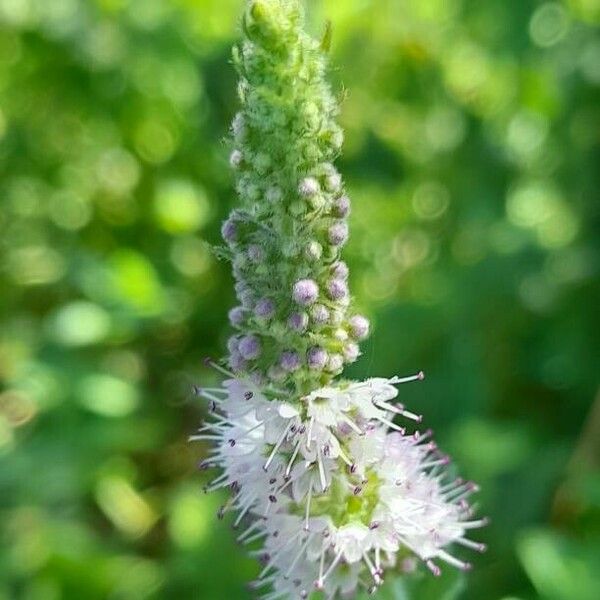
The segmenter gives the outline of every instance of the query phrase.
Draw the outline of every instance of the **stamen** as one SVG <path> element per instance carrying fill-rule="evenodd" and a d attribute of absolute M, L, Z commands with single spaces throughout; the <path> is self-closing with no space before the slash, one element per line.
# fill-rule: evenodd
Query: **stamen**
<path fill-rule="evenodd" d="M 298 562 L 306 550 L 310 541 L 312 537 L 312 534 L 309 534 L 292 562 L 284 575 L 284 579 L 289 579 L 289 577 Z"/>
<path fill-rule="evenodd" d="M 451 555 L 447 552 L 439 548 L 438 553 L 439 558 L 443 560 L 449 564 L 463 571 L 469 571 L 472 567 L 470 563 L 464 562 L 458 559 Z"/>
<path fill-rule="evenodd" d="M 307 450 L 310 450 L 310 447 L 312 435 L 312 431 L 314 423 L 314 417 L 311 417 L 308 428 L 307 436 L 307 440 L 306 444 Z"/>
<path fill-rule="evenodd" d="M 328 486 L 324 468 L 322 454 L 320 448 L 317 451 L 317 458 L 319 474 L 321 485 L 322 491 L 325 492 Z"/>
<path fill-rule="evenodd" d="M 466 521 L 460 522 L 461 527 L 465 529 L 470 529 L 479 528 L 485 526 L 490 522 L 490 521 L 488 517 L 473 521 Z"/>
<path fill-rule="evenodd" d="M 321 579 L 321 584 L 323 584 L 327 578 L 331 573 L 337 565 L 341 559 L 343 552 L 344 551 L 339 551 L 337 555 L 335 557 L 331 564 L 323 575 Z"/>
<path fill-rule="evenodd" d="M 294 464 L 301 446 L 301 440 L 299 440 L 296 445 L 295 448 L 286 468 L 285 475 L 285 477 L 289 477 Z"/>
<path fill-rule="evenodd" d="M 221 366 L 209 357 L 206 357 L 203 361 L 205 365 L 215 369 L 229 378 L 235 378 L 234 374 L 228 371 Z"/>
<path fill-rule="evenodd" d="M 466 538 L 463 537 L 456 539 L 456 542 L 468 548 L 472 549 L 481 553 L 485 552 L 487 549 L 487 545 L 483 543 L 476 542 Z"/>
<path fill-rule="evenodd" d="M 381 583 L 381 579 L 378 574 L 378 571 L 374 566 L 368 555 L 367 551 L 363 552 L 363 558 L 368 567 L 371 574 L 372 575 L 376 585 L 378 585 Z"/>
<path fill-rule="evenodd" d="M 382 423 L 390 428 L 400 432 L 403 436 L 406 432 L 405 428 L 398 426 L 391 421 L 383 417 L 379 416 L 376 418 Z"/>
<path fill-rule="evenodd" d="M 347 415 L 342 414 L 341 417 L 342 421 L 344 422 L 356 433 L 362 436 L 366 434 L 365 433 L 362 429 L 360 429 L 356 423 L 346 416 Z"/>
<path fill-rule="evenodd" d="M 441 569 L 431 560 L 427 560 L 425 563 L 427 567 L 432 573 L 433 575 L 437 577 L 441 575 Z"/>
<path fill-rule="evenodd" d="M 400 378 L 401 377 L 393 377 L 389 382 L 395 385 L 416 381 L 420 381 L 424 380 L 425 376 L 423 371 L 419 371 L 417 374 Z"/>
<path fill-rule="evenodd" d="M 287 434 L 291 425 L 289 422 L 275 445 L 272 450 L 272 451 L 263 468 L 266 472 L 267 471 L 271 463 L 274 459 L 277 452 L 284 441 Z"/>
<path fill-rule="evenodd" d="M 256 521 L 253 523 L 239 536 L 238 537 L 236 541 L 241 542 L 248 536 L 257 529 L 261 527 L 261 525 L 260 521 Z M 267 532 L 266 531 L 261 533 L 263 534 Z"/>
<path fill-rule="evenodd" d="M 241 508 L 240 512 L 237 517 L 233 525 L 234 529 L 238 527 L 244 516 L 250 508 L 255 498 L 256 497 L 251 497 Z"/>
<path fill-rule="evenodd" d="M 309 484 L 308 495 L 305 514 L 305 527 L 304 527 L 306 531 L 309 531 L 309 525 L 310 507 L 312 496 L 312 477 L 311 480 Z"/>

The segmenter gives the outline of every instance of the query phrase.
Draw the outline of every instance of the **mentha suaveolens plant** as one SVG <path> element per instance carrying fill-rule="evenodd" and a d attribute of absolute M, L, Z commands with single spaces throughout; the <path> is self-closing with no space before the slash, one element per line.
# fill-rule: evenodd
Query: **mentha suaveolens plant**
<path fill-rule="evenodd" d="M 328 33 L 320 43 L 304 33 L 302 8 L 297 0 L 250 0 L 243 19 L 244 42 L 232 54 L 239 74 L 240 111 L 233 120 L 231 163 L 241 204 L 222 225 L 226 246 L 220 252 L 231 260 L 239 303 L 228 315 L 235 332 L 229 339 L 227 365 L 210 362 L 226 376 L 221 387 L 197 391 L 208 400 L 212 417 L 191 439 L 212 441 L 212 450 L 202 466 L 221 470 L 206 490 L 229 488 L 231 496 L 219 515 L 231 512 L 240 536 L 264 566 L 254 585 L 268 599 L 306 598 L 317 588 L 328 598 L 353 596 L 360 587 L 376 591 L 387 572 L 402 572 L 419 560 L 436 576 L 443 562 L 466 571 L 460 548 L 483 550 L 484 546 L 468 538 L 469 531 L 485 524 L 474 516 L 468 497 L 477 489 L 473 483 L 447 476 L 448 457 L 440 453 L 429 432 L 414 431 L 422 419 L 398 402 L 399 385 L 423 379 L 423 375 L 350 381 L 340 378 L 343 367 L 359 358 L 359 342 L 369 334 L 369 320 L 353 311 L 348 286 L 348 268 L 339 256 L 348 236 L 349 199 L 333 162 L 341 149 L 343 134 L 335 120 L 339 107 L 325 80 Z M 410 434 L 404 426 L 413 423 Z"/>

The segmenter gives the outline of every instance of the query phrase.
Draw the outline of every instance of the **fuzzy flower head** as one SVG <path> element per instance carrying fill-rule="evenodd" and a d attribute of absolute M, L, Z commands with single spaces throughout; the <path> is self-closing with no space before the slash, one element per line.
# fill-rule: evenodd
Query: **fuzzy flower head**
<path fill-rule="evenodd" d="M 255 586 L 272 585 L 277 596 L 304 590 L 307 595 L 317 588 L 332 596 L 339 593 L 353 594 L 368 581 L 367 587 L 375 589 L 383 582 L 386 572 L 410 554 L 436 576 L 444 564 L 466 571 L 470 568 L 457 548 L 484 551 L 484 545 L 469 538 L 470 531 L 484 525 L 486 520 L 474 518 L 469 498 L 477 489 L 476 484 L 448 475 L 449 458 L 438 450 L 430 430 L 407 432 L 406 423 L 420 424 L 421 417 L 397 403 L 398 385 L 423 379 L 422 372 L 410 377 L 347 382 L 315 390 L 302 398 L 300 404 L 274 389 L 258 387 L 248 379 L 228 379 L 221 389 L 198 390 L 208 401 L 216 419 L 206 424 L 193 439 L 215 440 L 216 453 L 203 466 L 221 468 L 222 472 L 207 489 L 230 488 L 234 493 L 232 501 L 221 510 L 235 512 L 234 525 L 247 527 L 238 539 L 244 544 L 263 537 L 264 568 Z M 310 355 L 321 362 L 321 349 L 315 347 Z M 396 423 L 394 417 L 403 418 L 405 425 Z"/>

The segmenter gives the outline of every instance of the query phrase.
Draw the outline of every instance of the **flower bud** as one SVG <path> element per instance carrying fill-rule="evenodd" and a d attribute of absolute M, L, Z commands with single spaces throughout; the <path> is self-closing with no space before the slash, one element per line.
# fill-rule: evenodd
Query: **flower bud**
<path fill-rule="evenodd" d="M 344 195 L 335 200 L 333 204 L 333 211 L 335 215 L 341 218 L 347 217 L 350 213 L 351 205 L 349 197 Z"/>
<path fill-rule="evenodd" d="M 295 371 L 299 369 L 301 365 L 301 361 L 300 357 L 298 353 L 294 351 L 285 351 L 281 354 L 279 363 L 282 368 L 287 372 L 291 372 Z"/>
<path fill-rule="evenodd" d="M 308 279 L 298 280 L 294 285 L 292 297 L 296 303 L 302 306 L 308 306 L 312 304 L 317 300 L 319 291 L 318 285 L 314 280 Z"/>
<path fill-rule="evenodd" d="M 327 291 L 328 295 L 332 300 L 341 301 L 347 298 L 349 293 L 347 283 L 342 280 L 338 279 L 330 279 L 327 284 Z"/>
<path fill-rule="evenodd" d="M 307 259 L 312 262 L 315 262 L 321 259 L 323 249 L 320 243 L 313 240 L 308 243 L 305 249 L 304 253 Z"/>
<path fill-rule="evenodd" d="M 347 241 L 348 237 L 348 225 L 343 221 L 338 221 L 330 226 L 328 230 L 328 239 L 331 244 L 335 246 L 341 246 Z"/>
<path fill-rule="evenodd" d="M 340 372 L 343 368 L 344 362 L 343 357 L 339 354 L 330 354 L 327 364 L 327 370 L 332 373 L 336 373 Z"/>
<path fill-rule="evenodd" d="M 345 360 L 350 363 L 356 361 L 360 354 L 360 350 L 358 345 L 354 342 L 349 342 L 344 345 L 343 352 Z"/>
<path fill-rule="evenodd" d="M 317 325 L 325 325 L 328 321 L 330 316 L 330 312 L 324 305 L 320 304 L 315 304 L 311 307 L 310 314 L 311 318 L 313 322 Z"/>
<path fill-rule="evenodd" d="M 221 233 L 224 241 L 230 244 L 234 243 L 237 239 L 238 229 L 236 221 L 231 217 L 230 217 L 224 221 L 221 228 Z"/>
<path fill-rule="evenodd" d="M 344 312 L 340 310 L 334 310 L 330 312 L 330 324 L 334 326 L 338 326 L 341 325 L 344 320 Z"/>
<path fill-rule="evenodd" d="M 247 368 L 247 363 L 245 359 L 237 352 L 233 353 L 229 356 L 228 362 L 231 369 L 235 372 L 244 372 Z"/>
<path fill-rule="evenodd" d="M 229 321 L 233 327 L 238 327 L 244 323 L 245 317 L 245 312 L 244 307 L 238 306 L 231 309 L 228 314 Z"/>
<path fill-rule="evenodd" d="M 254 308 L 254 313 L 257 317 L 265 319 L 270 319 L 274 316 L 275 312 L 275 306 L 273 301 L 269 298 L 260 298 L 257 302 Z"/>
<path fill-rule="evenodd" d="M 240 354 L 244 359 L 249 360 L 253 360 L 259 357 L 261 353 L 262 349 L 261 341 L 257 336 L 251 335 L 247 335 L 242 338 L 239 342 L 238 350 Z"/>
<path fill-rule="evenodd" d="M 238 112 L 235 116 L 232 122 L 231 126 L 232 132 L 235 138 L 240 141 L 245 137 L 246 133 L 246 126 L 244 117 L 242 113 Z"/>
<path fill-rule="evenodd" d="M 333 192 L 337 192 L 341 189 L 342 183 L 342 179 L 340 173 L 335 172 L 329 175 L 328 175 L 325 181 L 325 185 L 328 191 Z"/>
<path fill-rule="evenodd" d="M 299 193 L 301 197 L 306 198 L 310 198 L 315 195 L 320 191 L 320 186 L 316 179 L 312 177 L 308 177 L 300 181 L 298 188 Z"/>
<path fill-rule="evenodd" d="M 361 340 L 367 337 L 370 329 L 370 324 L 368 319 L 361 315 L 354 315 L 349 321 L 350 333 L 356 340 Z"/>
<path fill-rule="evenodd" d="M 290 329 L 300 333 L 304 332 L 307 328 L 309 320 L 307 313 L 293 313 L 288 319 L 287 323 Z"/>
<path fill-rule="evenodd" d="M 230 354 L 234 354 L 238 352 L 239 352 L 239 338 L 236 336 L 230 336 L 227 342 L 227 347 Z"/>
<path fill-rule="evenodd" d="M 318 370 L 322 369 L 326 366 L 328 359 L 328 355 L 325 349 L 318 347 L 311 347 L 307 353 L 307 363 L 310 369 Z"/>
<path fill-rule="evenodd" d="M 349 270 L 347 264 L 343 261 L 338 261 L 332 265 L 331 269 L 331 273 L 334 278 L 342 280 L 347 280 L 349 274 Z"/>
<path fill-rule="evenodd" d="M 256 244 L 251 244 L 247 249 L 247 255 L 250 260 L 254 263 L 261 263 L 264 259 L 264 254 L 265 254 L 263 249 L 260 245 Z"/>
<path fill-rule="evenodd" d="M 242 162 L 243 158 L 243 156 L 240 150 L 236 149 L 231 152 L 229 160 L 231 168 L 238 169 Z"/>

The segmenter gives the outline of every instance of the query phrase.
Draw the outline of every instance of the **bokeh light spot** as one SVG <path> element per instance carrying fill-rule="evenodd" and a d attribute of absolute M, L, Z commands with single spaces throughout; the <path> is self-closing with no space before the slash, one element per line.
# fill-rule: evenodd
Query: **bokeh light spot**
<path fill-rule="evenodd" d="M 568 15 L 564 7 L 557 2 L 548 2 L 538 7 L 531 18 L 529 25 L 529 33 L 533 42 L 540 47 L 545 48 L 553 45 L 557 43 L 566 35 L 569 25 L 569 20 Z"/>
<path fill-rule="evenodd" d="M 181 273 L 189 277 L 196 277 L 202 275 L 210 269 L 211 263 L 211 254 L 206 243 L 204 241 L 191 237 L 177 238 L 173 243 L 170 254 L 172 262 Z"/>
<path fill-rule="evenodd" d="M 184 487 L 178 491 L 172 502 L 168 524 L 170 534 L 174 542 L 181 547 L 188 548 L 198 546 L 208 537 L 214 521 L 214 517 L 217 507 L 217 497 L 207 495 L 199 495 L 196 487 Z"/>
<path fill-rule="evenodd" d="M 437 182 L 428 182 L 420 185 L 415 191 L 412 199 L 413 209 L 418 216 L 423 219 L 435 219 L 440 217 L 447 211 L 450 201 L 450 195 L 447 189 Z"/>
<path fill-rule="evenodd" d="M 101 416 L 117 418 L 126 416 L 134 412 L 139 404 L 139 394 L 137 389 L 131 382 L 106 374 L 92 374 L 84 377 L 78 386 L 78 395 L 80 403 L 89 410 Z"/>
<path fill-rule="evenodd" d="M 48 210 L 50 218 L 60 227 L 67 230 L 74 231 L 81 229 L 89 222 L 92 216 L 92 208 L 88 200 L 71 190 L 64 190 L 52 195 L 49 202 Z"/>
<path fill-rule="evenodd" d="M 95 494 L 97 502 L 103 512 L 116 528 L 129 537 L 135 538 L 140 537 L 147 533 L 159 517 L 150 505 L 133 487 L 125 478 L 115 475 L 108 475 L 101 478 L 97 484 Z"/>
<path fill-rule="evenodd" d="M 53 315 L 50 321 L 50 328 L 54 339 L 65 346 L 82 346 L 97 343 L 105 338 L 110 330 L 111 322 L 109 313 L 99 306 L 90 302 L 82 301 L 76 301 L 63 306 Z"/>
<path fill-rule="evenodd" d="M 174 133 L 165 123 L 155 119 L 147 119 L 140 124 L 135 133 L 135 147 L 140 156 L 150 163 L 155 164 L 160 164 L 168 161 L 172 156 L 176 148 L 176 141 Z"/>
<path fill-rule="evenodd" d="M 154 200 L 154 214 L 157 224 L 166 231 L 173 234 L 193 232 L 200 228 L 206 223 L 209 213 L 209 204 L 204 190 L 188 181 L 182 180 L 171 180 L 161 184 L 156 193 Z"/>

